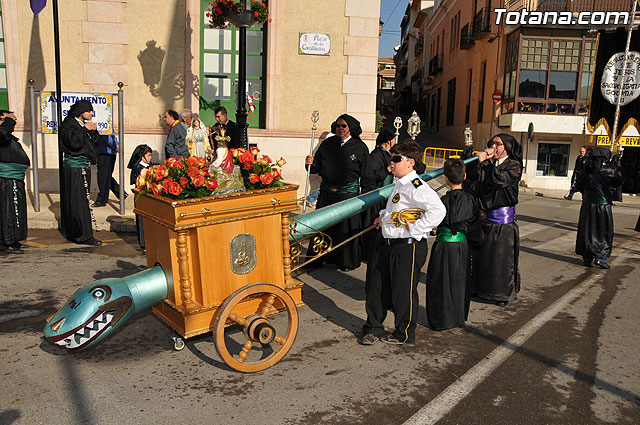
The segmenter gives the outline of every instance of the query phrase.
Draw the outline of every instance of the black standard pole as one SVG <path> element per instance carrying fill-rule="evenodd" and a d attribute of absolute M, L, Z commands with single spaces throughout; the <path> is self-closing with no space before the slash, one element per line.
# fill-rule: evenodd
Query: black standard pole
<path fill-rule="evenodd" d="M 57 125 L 56 131 L 58 135 L 59 179 L 60 202 L 61 207 L 64 197 L 63 170 L 63 158 L 62 145 L 60 135 L 60 126 L 62 122 L 61 82 L 60 63 L 60 55 L 58 7 L 58 0 L 53 0 L 53 6 L 54 40 L 55 62 L 56 84 L 56 103 Z M 61 218 L 61 222 L 64 222 L 63 210 L 62 206 L 60 209 Z"/>
<path fill-rule="evenodd" d="M 239 26 L 239 70 L 238 93 L 236 113 L 236 118 L 239 131 L 239 143 L 241 147 L 248 149 L 247 120 L 247 112 L 246 101 L 247 97 L 246 90 L 246 34 L 247 30 L 246 26 Z"/>

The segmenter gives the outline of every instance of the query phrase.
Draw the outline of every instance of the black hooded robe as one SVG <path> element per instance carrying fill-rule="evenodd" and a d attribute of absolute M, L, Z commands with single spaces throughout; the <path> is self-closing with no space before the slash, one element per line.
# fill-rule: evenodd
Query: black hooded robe
<path fill-rule="evenodd" d="M 144 144 L 136 147 L 131 157 L 127 166 L 131 170 L 130 177 L 130 184 L 135 185 L 138 177 L 144 168 L 149 168 L 151 164 L 143 164 L 141 161 L 148 146 Z M 144 236 L 143 218 L 139 215 L 135 213 L 136 221 L 137 235 L 139 244 L 142 249 L 146 248 Z"/>
<path fill-rule="evenodd" d="M 62 214 L 62 228 L 66 238 L 74 243 L 83 243 L 93 238 L 92 218 L 90 208 L 89 191 L 91 180 L 91 167 L 72 167 L 65 163 L 63 173 L 64 196 L 61 200 Z M 92 163 L 96 163 L 97 157 L 95 149 L 99 135 L 96 130 L 89 130 L 82 126 L 74 116 L 78 116 L 86 110 L 73 110 L 73 105 L 72 108 L 60 127 L 60 135 L 62 147 L 65 158 L 73 159 L 81 157 L 88 159 Z M 78 101 L 74 106 L 82 101 Z"/>
<path fill-rule="evenodd" d="M 309 172 L 319 174 L 322 179 L 316 210 L 356 196 L 371 189 L 372 185 L 368 171 L 369 152 L 367 146 L 359 137 L 361 133 L 359 122 L 349 115 L 344 114 L 339 117 L 347 122 L 352 137 L 341 147 L 342 140 L 337 136 L 333 136 L 324 140 L 314 155 L 314 161 Z M 324 261 L 345 269 L 354 269 L 360 267 L 362 255 L 362 243 L 360 237 L 352 241 L 324 256 Z M 329 228 L 323 232 L 331 238 L 333 247 L 363 229 L 363 220 L 360 215 L 356 215 Z M 344 187 L 348 185 L 356 186 L 355 192 L 347 193 L 330 189 Z"/>
<path fill-rule="evenodd" d="M 480 298 L 497 302 L 507 302 L 515 300 L 520 289 L 519 256 L 519 228 L 516 220 L 510 223 L 502 224 L 493 223 L 485 218 L 482 224 L 482 235 L 481 248 L 473 252 L 473 294 Z M 464 185 L 474 192 L 478 199 L 480 208 L 485 211 L 516 205 L 518 201 L 518 188 L 522 172 L 521 147 L 511 135 L 499 134 L 509 156 L 498 166 L 496 159 L 488 159 L 479 164 L 475 163 L 467 169 L 467 178 L 469 182 Z"/>
<path fill-rule="evenodd" d="M 442 240 L 438 236 L 432 247 L 430 259 L 428 264 L 426 280 L 426 307 L 428 320 L 431 328 L 435 330 L 443 330 L 463 326 L 468 316 L 471 292 L 469 270 L 469 246 L 477 246 L 479 237 L 479 211 L 476 201 L 472 195 L 462 190 L 453 190 L 446 193 L 441 199 L 447 210 L 445 218 L 437 228 L 448 227 L 454 235 L 460 232 L 464 234 L 466 239 L 459 242 L 449 242 Z"/>
<path fill-rule="evenodd" d="M 576 254 L 582 256 L 585 261 L 596 259 L 606 261 L 610 256 L 612 251 L 614 226 L 611 206 L 612 202 L 611 189 L 617 183 L 622 184 L 621 177 L 619 181 L 614 182 L 610 181 L 600 173 L 604 163 L 608 162 L 611 157 L 611 150 L 601 147 L 597 147 L 588 153 L 585 168 L 576 185 L 583 194 L 583 198 L 580 210 L 576 241 Z"/>
<path fill-rule="evenodd" d="M 25 184 L 23 179 L 0 177 L 0 245 L 7 247 L 27 238 L 27 216 Z M 25 166 L 30 166 L 30 160 L 18 140 L 12 133 L 15 125 L 15 121 L 7 116 L 0 126 L 0 162 L 18 164 Z"/>

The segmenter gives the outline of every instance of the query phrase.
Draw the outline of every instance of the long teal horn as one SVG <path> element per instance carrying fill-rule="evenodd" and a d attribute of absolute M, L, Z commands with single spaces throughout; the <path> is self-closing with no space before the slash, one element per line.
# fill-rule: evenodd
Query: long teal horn
<path fill-rule="evenodd" d="M 309 234 L 324 230 L 334 225 L 379 203 L 386 201 L 392 190 L 393 184 L 380 188 L 317 210 L 291 219 L 290 226 L 290 242 L 302 239 Z M 426 181 L 433 179 L 443 174 L 443 167 L 421 175 L 420 177 Z M 465 165 L 474 161 L 479 157 L 475 156 L 465 160 Z"/>

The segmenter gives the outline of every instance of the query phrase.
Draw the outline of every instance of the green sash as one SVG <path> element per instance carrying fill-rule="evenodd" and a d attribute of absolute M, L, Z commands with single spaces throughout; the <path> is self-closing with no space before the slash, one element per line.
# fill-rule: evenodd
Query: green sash
<path fill-rule="evenodd" d="M 608 203 L 605 197 L 600 191 L 596 190 L 592 190 L 584 189 L 583 200 L 584 203 L 600 205 L 607 205 Z"/>
<path fill-rule="evenodd" d="M 63 161 L 64 167 L 73 168 L 90 168 L 90 161 L 87 157 L 82 155 L 76 156 L 70 156 L 65 153 Z"/>
<path fill-rule="evenodd" d="M 465 234 L 461 232 L 457 232 L 456 235 L 453 235 L 451 229 L 444 226 L 438 226 L 437 231 L 436 241 L 451 242 L 457 243 L 467 239 L 466 238 Z"/>
<path fill-rule="evenodd" d="M 321 182 L 320 189 L 331 193 L 348 194 L 357 193 L 359 188 L 359 180 L 357 180 L 342 186 L 333 186 L 328 184 L 324 182 Z"/>
<path fill-rule="evenodd" d="M 25 174 L 28 166 L 23 164 L 11 163 L 0 162 L 0 177 L 18 180 L 24 180 Z"/>

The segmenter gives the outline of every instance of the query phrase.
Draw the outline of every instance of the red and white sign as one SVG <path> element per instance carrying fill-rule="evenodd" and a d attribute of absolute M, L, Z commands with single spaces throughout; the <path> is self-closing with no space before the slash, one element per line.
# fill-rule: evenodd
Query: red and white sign
<path fill-rule="evenodd" d="M 492 97 L 494 103 L 497 103 L 501 102 L 502 98 L 502 92 L 498 90 L 493 92 Z"/>

